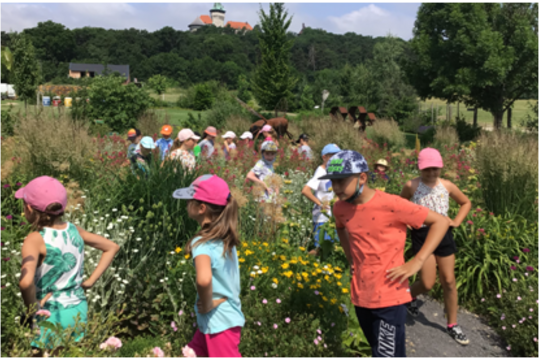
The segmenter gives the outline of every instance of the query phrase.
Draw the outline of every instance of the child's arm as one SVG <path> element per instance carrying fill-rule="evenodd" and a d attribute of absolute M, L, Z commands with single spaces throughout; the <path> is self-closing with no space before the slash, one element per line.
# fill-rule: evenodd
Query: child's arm
<path fill-rule="evenodd" d="M 77 227 L 80 235 L 84 241 L 85 245 L 101 250 L 103 253 L 97 266 L 89 278 L 81 284 L 81 287 L 85 289 L 91 288 L 102 275 L 112 262 L 114 257 L 120 248 L 117 244 L 103 237 L 86 231 L 78 226 Z"/>
<path fill-rule="evenodd" d="M 253 171 L 250 171 L 247 175 L 246 179 L 249 180 L 253 181 L 253 182 L 261 184 L 265 190 L 269 191 L 269 189 L 265 182 L 263 181 L 259 180 Z"/>
<path fill-rule="evenodd" d="M 308 185 L 305 185 L 302 190 L 302 194 L 316 205 L 318 206 L 322 206 L 322 202 L 316 197 L 313 195 L 312 190 Z"/>
<path fill-rule="evenodd" d="M 412 191 L 412 180 L 408 180 L 410 181 L 407 181 L 402 190 L 400 195 L 401 197 L 406 199 L 409 200 L 413 197 L 414 193 Z"/>
<path fill-rule="evenodd" d="M 449 192 L 449 196 L 461 206 L 454 220 L 450 219 L 450 226 L 455 227 L 459 227 L 464 219 L 465 219 L 470 210 L 472 206 L 471 202 L 469 199 L 456 185 L 449 181 L 445 180 L 444 185 Z"/>
<path fill-rule="evenodd" d="M 195 257 L 196 278 L 197 292 L 199 296 L 199 300 L 197 304 L 199 314 L 206 314 L 218 306 L 226 300 L 226 297 L 214 300 L 213 297 L 212 278 L 211 260 L 209 255 L 199 255 Z"/>
<path fill-rule="evenodd" d="M 448 230 L 449 226 L 449 220 L 445 217 L 433 211 L 429 210 L 428 214 L 424 222 L 430 228 L 424 244 L 415 257 L 403 265 L 386 271 L 389 272 L 387 276 L 392 281 L 397 280 L 401 283 L 419 271 L 422 267 L 427 258 L 431 255 L 440 243 Z"/>
<path fill-rule="evenodd" d="M 353 274 L 354 270 L 354 266 L 353 261 L 351 256 L 349 239 L 349 235 L 346 229 L 347 228 L 336 228 L 340 242 L 341 245 L 345 253 L 348 262 L 351 268 L 351 275 Z"/>
<path fill-rule="evenodd" d="M 40 305 L 36 297 L 36 288 L 34 282 L 34 278 L 39 258 L 42 252 L 42 248 L 45 248 L 45 244 L 41 235 L 37 232 L 30 233 L 25 240 L 21 251 L 22 257 L 21 276 L 19 282 L 19 286 L 25 304 L 29 310 L 36 311 L 40 309 Z"/>

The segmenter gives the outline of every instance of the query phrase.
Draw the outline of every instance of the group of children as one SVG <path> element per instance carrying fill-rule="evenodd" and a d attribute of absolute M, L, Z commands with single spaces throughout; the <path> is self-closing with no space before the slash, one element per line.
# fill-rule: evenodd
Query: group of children
<path fill-rule="evenodd" d="M 442 157 L 436 149 L 426 148 L 419 153 L 418 164 L 421 176 L 406 183 L 400 197 L 370 188 L 368 183 L 372 174 L 364 157 L 354 150 L 342 150 L 337 144 L 327 144 L 321 152 L 322 163 L 301 193 L 315 204 L 312 211 L 316 248 L 323 241 L 331 240 L 327 233 L 321 238 L 320 227 L 333 215 L 336 221 L 337 234 L 350 266 L 351 277 L 350 292 L 358 319 L 375 357 L 405 357 L 405 322 L 407 311 L 413 316 L 418 316 L 417 296 L 430 290 L 434 284 L 438 267 L 445 300 L 448 332 L 458 343 L 466 345 L 469 341 L 457 323 L 457 295 L 454 272 L 456 246 L 452 236 L 452 228 L 460 225 L 471 208 L 470 200 L 452 183 L 440 177 L 443 166 Z M 35 230 L 25 240 L 22 252 L 24 258 L 20 286 L 26 306 L 50 310 L 50 321 L 59 323 L 65 328 L 74 324 L 74 315 L 79 314 L 82 321 L 86 320 L 87 305 L 84 291 L 95 283 L 111 263 L 119 247 L 111 241 L 62 220 L 67 200 L 66 190 L 55 178 L 39 177 L 18 190 L 15 197 L 24 201 L 25 215 Z M 237 229 L 238 219 L 238 206 L 226 182 L 215 175 L 204 175 L 197 178 L 188 188 L 178 189 L 171 195 L 176 199 L 187 200 L 188 216 L 200 224 L 200 231 L 187 243 L 186 250 L 192 255 L 196 273 L 197 300 L 195 306 L 198 328 L 189 346 L 199 356 L 238 357 L 241 329 L 245 322 L 240 299 L 240 277 L 237 250 L 240 240 Z M 202 138 L 189 129 L 182 129 L 175 140 L 169 139 L 173 129 L 165 125 L 162 130 L 163 138 L 154 143 L 150 137 L 143 137 L 137 129 L 130 130 L 128 137 L 134 140 L 129 151 L 136 164 L 141 156 L 147 162 L 149 151 L 159 146 L 161 160 L 176 159 L 190 169 L 195 163 L 194 147 L 199 146 L 203 157 L 213 155 L 217 130 L 212 127 L 206 129 Z M 270 129 L 263 127 L 264 139 L 260 144 L 261 158 L 245 178 L 265 188 L 264 201 L 275 194 L 263 180 L 271 174 L 279 146 Z M 89 278 L 83 282 L 84 244 L 103 251 L 102 258 Z M 44 343 L 46 348 L 53 348 L 55 340 L 47 329 L 42 328 L 32 345 Z M 404 252 L 407 228 L 411 229 L 414 258 L 405 263 Z M 223 135 L 226 155 L 234 148 L 235 133 L 229 131 Z M 448 217 L 450 197 L 459 204 L 460 209 L 454 220 Z M 312 157 L 308 136 L 304 134 L 298 140 L 303 152 Z M 375 172 L 386 175 L 388 164 L 382 159 L 375 164 Z M 421 273 L 420 280 L 409 286 L 408 277 Z M 240 138 L 249 142 L 253 139 L 246 133 Z"/>

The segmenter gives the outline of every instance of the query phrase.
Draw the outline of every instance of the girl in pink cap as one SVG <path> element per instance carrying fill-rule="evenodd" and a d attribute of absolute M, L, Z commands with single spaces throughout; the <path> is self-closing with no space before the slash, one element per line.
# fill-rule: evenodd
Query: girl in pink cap
<path fill-rule="evenodd" d="M 415 318 L 419 313 L 416 297 L 431 290 L 436 280 L 437 267 L 438 267 L 440 281 L 443 287 L 447 322 L 447 331 L 459 344 L 466 345 L 470 342 L 457 323 L 458 297 L 454 272 L 456 247 L 451 229 L 460 225 L 471 209 L 471 202 L 456 185 L 447 180 L 440 178 L 443 161 L 438 149 L 426 148 L 419 153 L 418 160 L 418 166 L 421 173 L 420 177 L 407 182 L 401 192 L 401 196 L 415 203 L 426 207 L 435 212 L 447 217 L 450 223 L 450 228 L 438 247 L 434 252 L 425 262 L 421 270 L 421 279 L 413 284 L 410 289 L 413 300 L 408 307 L 409 313 Z M 424 225 L 419 229 L 412 229 L 411 234 L 413 250 L 415 254 L 420 250 L 426 238 L 429 228 Z M 449 198 L 457 202 L 460 208 L 455 219 L 448 218 Z"/>
<path fill-rule="evenodd" d="M 203 175 L 196 179 L 190 187 L 176 190 L 173 194 L 174 198 L 188 200 L 187 209 L 189 217 L 199 223 L 201 229 L 186 246 L 186 251 L 192 255 L 196 271 L 197 298 L 195 306 L 198 328 L 192 340 L 188 345 L 196 353 L 197 357 L 241 357 L 238 347 L 240 342 L 241 330 L 245 323 L 245 318 L 241 310 L 240 293 L 240 277 L 238 257 L 236 248 L 240 244 L 240 240 L 237 229 L 238 219 L 238 206 L 231 194 L 227 182 L 215 175 Z"/>
<path fill-rule="evenodd" d="M 24 214 L 34 231 L 27 236 L 23 243 L 22 252 L 23 261 L 19 285 L 25 305 L 36 315 L 42 316 L 43 310 L 47 310 L 47 321 L 61 325 L 63 329 L 75 326 L 75 318 L 79 315 L 81 327 L 86 322 L 88 308 L 84 290 L 91 288 L 108 267 L 119 250 L 119 246 L 106 238 L 90 233 L 71 223 L 62 221 L 62 217 L 67 203 L 67 192 L 63 185 L 56 179 L 47 176 L 43 176 L 30 181 L 27 185 L 16 192 L 15 197 L 24 201 Z M 42 326 L 39 333 L 34 339 L 32 346 L 41 350 L 59 348 L 61 334 L 57 334 Z M 89 278 L 83 281 L 84 269 L 84 245 L 100 250 L 103 254 L 96 268 Z M 80 341 L 85 334 L 79 327 L 75 332 L 74 341 Z"/>

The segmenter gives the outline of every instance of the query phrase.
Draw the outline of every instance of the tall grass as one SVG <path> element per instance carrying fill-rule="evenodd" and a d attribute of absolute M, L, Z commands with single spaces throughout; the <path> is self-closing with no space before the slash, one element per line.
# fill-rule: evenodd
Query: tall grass
<path fill-rule="evenodd" d="M 396 150 L 403 148 L 406 144 L 406 137 L 404 133 L 400 130 L 397 122 L 390 120 L 377 120 L 372 126 L 367 128 L 367 136 L 373 140 L 373 141 L 381 146 L 386 145 L 389 149 Z"/>
<path fill-rule="evenodd" d="M 507 212 L 522 215 L 530 221 L 537 221 L 538 217 L 538 140 L 534 136 L 501 131 L 495 132 L 484 134 L 479 138 L 476 154 L 476 167 L 479 173 L 479 180 L 484 200 L 488 209 L 497 214 L 503 215 Z"/>
<path fill-rule="evenodd" d="M 440 126 L 436 128 L 436 132 L 434 136 L 433 147 L 434 147 L 440 150 L 451 147 L 454 145 L 459 144 L 459 139 L 458 134 L 454 127 L 448 126 Z"/>
<path fill-rule="evenodd" d="M 170 124 L 170 117 L 166 111 L 164 116 L 160 116 L 154 111 L 148 111 L 138 118 L 137 127 L 141 132 L 145 136 L 153 136 L 156 134 L 159 138 L 160 131 L 162 126 L 166 124 Z M 173 133 L 172 137 L 174 138 L 177 135 Z"/>

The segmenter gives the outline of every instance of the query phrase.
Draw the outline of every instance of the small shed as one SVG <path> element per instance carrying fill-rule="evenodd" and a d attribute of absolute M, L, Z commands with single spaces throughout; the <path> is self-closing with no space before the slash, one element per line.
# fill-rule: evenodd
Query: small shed
<path fill-rule="evenodd" d="M 336 121 L 345 119 L 348 115 L 348 112 L 346 108 L 345 107 L 341 107 L 335 106 L 331 108 L 330 115 L 331 119 Z M 341 117 L 341 118 L 337 115 L 339 114 Z"/>
<path fill-rule="evenodd" d="M 100 64 L 91 64 L 73 63 L 69 63 L 69 77 L 73 78 L 92 77 L 92 78 L 98 75 L 102 75 L 104 71 L 104 65 Z M 107 65 L 107 70 L 111 72 L 117 72 L 126 78 L 129 83 L 130 78 L 130 70 L 129 65 Z"/>
<path fill-rule="evenodd" d="M 368 115 L 368 123 L 369 125 L 373 125 L 373 124 L 377 119 L 374 113 L 370 113 L 366 114 Z"/>

